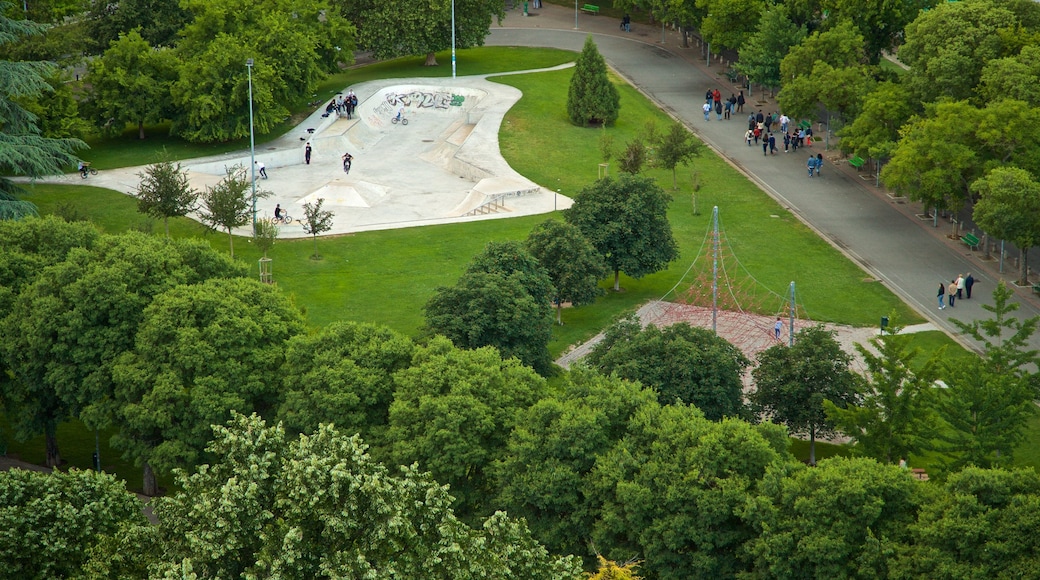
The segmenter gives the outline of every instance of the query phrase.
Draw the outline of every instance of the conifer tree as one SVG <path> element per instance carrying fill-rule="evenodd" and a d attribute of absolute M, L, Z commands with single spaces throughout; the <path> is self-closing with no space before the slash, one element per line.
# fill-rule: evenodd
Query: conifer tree
<path fill-rule="evenodd" d="M 605 63 L 590 35 L 586 40 L 583 50 L 576 63 L 570 86 L 567 105 L 569 117 L 574 124 L 582 126 L 593 124 L 613 124 L 617 119 L 620 105 L 618 91 L 609 80 Z"/>

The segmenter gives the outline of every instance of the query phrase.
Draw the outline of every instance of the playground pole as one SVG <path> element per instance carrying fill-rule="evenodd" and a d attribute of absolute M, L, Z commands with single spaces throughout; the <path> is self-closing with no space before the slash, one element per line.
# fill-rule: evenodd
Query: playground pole
<path fill-rule="evenodd" d="M 789 286 L 790 298 L 789 325 L 789 346 L 793 346 L 794 342 L 795 327 L 794 326 L 796 304 L 795 297 L 795 282 L 791 281 Z"/>
<path fill-rule="evenodd" d="M 718 287 L 718 263 L 719 239 L 718 206 L 713 206 L 713 269 L 712 292 L 712 330 L 717 336 L 717 309 Z"/>

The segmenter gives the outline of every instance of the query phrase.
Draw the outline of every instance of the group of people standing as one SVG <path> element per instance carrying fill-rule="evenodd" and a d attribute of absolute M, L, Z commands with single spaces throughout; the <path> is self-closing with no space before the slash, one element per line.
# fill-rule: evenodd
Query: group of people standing
<path fill-rule="evenodd" d="M 967 274 L 960 274 L 947 285 L 945 282 L 940 282 L 937 295 L 938 305 L 939 310 L 945 309 L 947 306 L 954 307 L 956 300 L 964 298 L 970 300 L 975 280 L 970 272 Z"/>
<path fill-rule="evenodd" d="M 732 94 L 728 99 L 723 100 L 720 89 L 708 89 L 705 95 L 706 99 L 702 108 L 704 113 L 704 117 L 706 121 L 710 121 L 710 115 L 713 110 L 716 113 L 718 120 L 730 119 L 733 112 L 742 112 L 745 101 L 743 91 L 740 91 L 739 95 Z"/>
<path fill-rule="evenodd" d="M 325 117 L 335 111 L 338 116 L 345 114 L 350 120 L 358 104 L 358 99 L 352 90 L 348 90 L 347 95 L 338 94 L 327 106 L 325 110 Z"/>

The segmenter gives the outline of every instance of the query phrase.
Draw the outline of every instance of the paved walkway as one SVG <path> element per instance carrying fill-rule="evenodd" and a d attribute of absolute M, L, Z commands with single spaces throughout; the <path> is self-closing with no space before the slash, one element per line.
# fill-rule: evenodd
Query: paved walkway
<path fill-rule="evenodd" d="M 936 228 L 915 216 L 915 206 L 894 200 L 870 181 L 861 180 L 854 169 L 827 163 L 820 178 L 808 179 L 805 168 L 806 153 L 762 157 L 760 147 L 747 147 L 743 141 L 746 117 L 751 110 L 778 111 L 777 103 L 756 93 L 745 107 L 745 112 L 729 121 L 704 121 L 700 107 L 707 89 L 718 87 L 725 97 L 739 89 L 723 76 L 727 64 L 714 62 L 708 68 L 696 43 L 683 49 L 678 33 L 636 23 L 631 33 L 620 32 L 618 20 L 603 16 L 577 15 L 579 29 L 575 31 L 575 15 L 571 9 L 547 4 L 526 17 L 518 10 L 509 11 L 501 26 L 494 26 L 486 44 L 501 46 L 540 46 L 580 51 L 586 37 L 591 33 L 607 63 L 665 110 L 694 130 L 701 138 L 791 212 L 936 325 L 968 345 L 966 338 L 957 334 L 951 318 L 966 321 L 990 316 L 981 306 L 991 302 L 990 295 L 998 279 L 1013 280 L 1016 276 L 1005 267 L 1006 276 L 998 274 L 996 261 L 985 262 L 958 241 L 946 239 L 950 226 Z M 935 296 L 938 284 L 964 272 L 972 272 L 977 282 L 972 300 L 958 301 L 956 307 L 938 311 Z M 1018 290 L 1020 313 L 1028 317 L 1040 314 L 1028 288 Z M 1040 336 L 1034 335 L 1031 346 L 1040 349 Z M 790 256 L 792 271 L 796 271 L 797 256 Z M 811 151 L 837 156 L 818 147 Z M 459 64 L 459 74 L 465 74 L 464 63 Z"/>

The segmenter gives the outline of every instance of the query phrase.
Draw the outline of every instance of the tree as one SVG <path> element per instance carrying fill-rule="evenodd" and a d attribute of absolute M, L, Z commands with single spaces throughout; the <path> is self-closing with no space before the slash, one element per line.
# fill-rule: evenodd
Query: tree
<path fill-rule="evenodd" d="M 303 206 L 304 213 L 303 226 L 305 233 L 311 234 L 314 242 L 314 253 L 310 258 L 314 260 L 320 260 L 322 256 L 318 253 L 317 240 L 317 236 L 324 232 L 331 230 L 333 223 L 334 213 L 327 210 L 322 210 L 322 206 L 324 202 L 324 198 L 320 198 L 314 203 L 307 202 Z"/>
<path fill-rule="evenodd" d="M 983 358 L 956 362 L 948 366 L 945 378 L 948 388 L 942 391 L 938 411 L 948 428 L 941 433 L 941 449 L 952 459 L 951 467 L 955 468 L 970 464 L 985 467 L 1010 463 L 1015 445 L 1022 440 L 1024 427 L 1036 411 L 1033 402 L 1036 398 L 1035 376 L 1028 370 L 1037 363 L 1037 350 L 1028 348 L 1030 338 L 1036 330 L 1040 316 L 1021 320 L 1012 315 L 1020 306 L 1010 300 L 1015 293 L 1002 282 L 993 291 L 993 305 L 983 304 L 982 308 L 993 313 L 992 318 L 966 323 L 953 319 L 959 330 L 984 345 Z"/>
<path fill-rule="evenodd" d="M 262 218 L 257 220 L 254 232 L 254 239 L 258 249 L 263 253 L 264 258 L 267 258 L 267 253 L 273 246 L 279 234 L 279 229 L 275 224 L 273 220 L 268 218 Z"/>
<path fill-rule="evenodd" d="M 851 22 L 863 37 L 865 53 L 870 64 L 877 65 L 885 51 L 892 52 L 903 40 L 905 27 L 920 15 L 922 9 L 929 9 L 937 4 L 931 0 L 916 0 L 897 2 L 862 3 L 856 0 L 824 0 L 819 3 L 823 17 L 820 24 L 823 28 L 828 28 L 844 22 Z"/>
<path fill-rule="evenodd" d="M 639 580 L 642 578 L 636 575 L 636 570 L 639 566 L 639 562 L 632 562 L 622 565 L 618 565 L 615 561 L 610 561 L 599 555 L 597 557 L 599 565 L 596 573 L 588 577 L 591 580 Z"/>
<path fill-rule="evenodd" d="M 1024 577 L 1032 574 L 1039 545 L 1037 536 L 1031 526 L 1022 524 L 1040 518 L 1040 479 L 1034 470 L 1023 469 L 1010 471 L 967 467 L 961 471 L 951 474 L 934 500 L 922 506 L 916 525 L 912 526 L 913 538 L 905 557 L 899 561 L 906 577 L 942 577 L 960 580 L 975 578 L 1003 578 Z"/>
<path fill-rule="evenodd" d="M 229 239 L 230 255 L 234 256 L 232 229 L 248 224 L 255 211 L 255 200 L 270 196 L 270 192 L 255 188 L 255 194 L 250 192 L 250 188 L 256 186 L 250 184 L 248 174 L 240 164 L 226 169 L 226 176 L 215 186 L 206 188 L 201 195 L 202 205 L 199 218 L 212 229 L 222 228 L 227 232 Z"/>
<path fill-rule="evenodd" d="M 55 466 L 60 463 L 56 435 L 56 426 L 71 416 L 79 416 L 94 428 L 110 425 L 112 392 L 111 369 L 117 356 L 133 348 L 134 338 L 146 307 L 156 295 L 181 283 L 196 283 L 208 278 L 245 275 L 245 269 L 212 250 L 206 243 L 188 240 L 169 242 L 135 232 L 97 239 L 91 249 L 70 248 L 65 260 L 45 269 L 21 291 L 0 328 L 0 356 L 12 373 L 4 390 L 8 413 L 20 439 L 43 433 L 47 439 L 48 465 Z"/>
<path fill-rule="evenodd" d="M 10 304 L 22 289 L 33 282 L 45 267 L 64 261 L 68 253 L 74 248 L 90 248 L 101 235 L 94 224 L 79 222 L 67 222 L 55 216 L 45 216 L 17 221 L 0 220 L 0 247 L 5 248 L 0 254 L 0 304 Z"/>
<path fill-rule="evenodd" d="M 766 8 L 762 13 L 758 28 L 739 48 L 739 61 L 734 65 L 737 70 L 754 81 L 771 88 L 775 88 L 781 85 L 780 63 L 783 58 L 791 48 L 802 42 L 807 33 L 804 25 L 800 26 L 793 23 L 788 16 L 789 10 L 785 4 L 778 4 Z"/>
<path fill-rule="evenodd" d="M 488 243 L 482 253 L 475 257 L 454 287 L 439 287 L 424 307 L 428 332 L 446 336 L 460 348 L 496 347 L 504 358 L 515 357 L 543 375 L 548 375 L 553 367 L 548 348 L 553 326 L 551 298 L 553 293 L 552 283 L 538 261 L 523 249 L 522 243 L 514 242 Z"/>
<path fill-rule="evenodd" d="M 779 64 L 783 87 L 776 98 L 786 112 L 793 117 L 814 116 L 820 105 L 842 118 L 854 118 L 858 112 L 864 96 L 870 92 L 874 81 L 864 53 L 862 36 L 851 23 L 844 21 L 830 30 L 814 33 L 792 48 Z"/>
<path fill-rule="evenodd" d="M 685 165 L 692 162 L 693 158 L 700 156 L 705 148 L 704 144 L 690 133 L 687 128 L 679 123 L 672 123 L 667 132 L 660 135 L 655 144 L 656 150 L 656 165 L 671 170 L 673 177 L 673 190 L 677 189 L 676 170 L 677 165 Z"/>
<path fill-rule="evenodd" d="M 637 410 L 622 440 L 597 459 L 587 494 L 597 497 L 603 503 L 593 534 L 596 545 L 604 549 L 604 557 L 624 562 L 639 554 L 646 575 L 663 580 L 736 577 L 747 569 L 741 558 L 745 544 L 755 536 L 750 526 L 739 517 L 749 496 L 770 465 L 788 458 L 783 429 L 771 424 L 753 426 L 740 420 L 708 421 L 695 408 L 683 405 L 645 405 Z"/>
<path fill-rule="evenodd" d="M 137 175 L 142 179 L 137 190 L 138 210 L 152 217 L 163 220 L 166 237 L 170 239 L 168 220 L 172 217 L 182 217 L 197 209 L 199 195 L 198 191 L 191 187 L 187 174 L 179 163 L 175 163 L 164 153 L 163 158 L 155 164 L 147 166 L 143 172 Z"/>
<path fill-rule="evenodd" d="M 923 499 L 918 485 L 904 469 L 879 464 L 872 459 L 835 457 L 823 460 L 816 469 L 790 464 L 773 466 L 760 482 L 758 497 L 748 500 L 742 515 L 755 532 L 747 551 L 757 573 L 764 577 L 787 578 L 882 578 L 898 576 L 893 553 L 911 538 L 910 532 Z"/>
<path fill-rule="evenodd" d="M 359 48 L 369 51 L 378 59 L 388 59 L 404 56 L 426 56 L 425 66 L 437 66 L 435 52 L 452 48 L 452 3 L 447 0 L 438 0 L 418 10 L 412 5 L 368 0 L 364 2 L 344 2 L 357 28 Z M 483 45 L 494 19 L 500 22 L 505 15 L 503 3 L 487 0 L 457 0 L 454 5 L 455 43 L 457 48 L 471 48 Z"/>
<path fill-rule="evenodd" d="M 533 580 L 578 580 L 583 575 L 577 558 L 550 556 L 523 525 L 497 512 L 479 529 L 471 529 L 457 519 L 449 507 L 453 499 L 443 486 L 413 468 L 402 468 L 397 477 L 369 457 L 360 438 L 347 436 L 326 425 L 310 436 L 288 437 L 280 426 L 268 426 L 256 416 L 246 417 L 235 414 L 227 426 L 217 426 L 207 452 L 214 460 L 193 473 L 178 472 L 178 492 L 154 501 L 158 524 L 131 528 L 94 554 L 85 571 L 92 577 L 150 577 L 240 578 L 244 577 L 331 578 L 529 578 Z M 119 567 L 136 565 L 131 574 Z"/>
<path fill-rule="evenodd" d="M 704 11 L 705 15 L 701 21 L 699 29 L 704 38 L 717 52 L 723 49 L 737 50 L 741 48 L 754 31 L 754 27 L 758 24 L 761 14 L 766 8 L 766 2 L 762 0 L 695 0 L 696 6 Z"/>
<path fill-rule="evenodd" d="M 1029 172 L 1012 166 L 996 168 L 971 184 L 972 192 L 981 197 L 973 210 L 973 218 L 980 227 L 991 235 L 1011 241 L 1021 252 L 1019 285 L 1028 285 L 1028 249 L 1040 243 L 1040 185 Z"/>
<path fill-rule="evenodd" d="M 360 433 L 370 444 L 378 447 L 386 441 L 385 430 L 394 389 L 393 374 L 410 366 L 415 347 L 411 340 L 387 328 L 365 323 L 341 322 L 329 325 L 315 334 L 301 334 L 290 338 L 285 347 L 285 363 L 281 372 L 282 398 L 277 417 L 291 433 L 314 433 L 320 424 L 334 424 L 343 433 Z"/>
<path fill-rule="evenodd" d="M 913 115 L 913 105 L 909 100 L 907 91 L 899 84 L 892 82 L 885 82 L 877 84 L 872 91 L 864 97 L 861 111 L 852 123 L 845 126 L 838 132 L 843 150 L 848 151 L 863 158 L 883 160 L 892 156 L 900 139 L 900 130 Z"/>
<path fill-rule="evenodd" d="M 921 348 L 910 348 L 911 336 L 899 334 L 901 328 L 894 323 L 889 325 L 888 334 L 870 339 L 871 349 L 859 344 L 854 345 L 867 365 L 867 376 L 860 401 L 843 408 L 829 401 L 823 402 L 827 415 L 836 428 L 855 441 L 854 451 L 883 463 L 892 464 L 929 449 L 937 433 L 937 416 L 935 412 L 934 384 L 938 376 L 938 366 L 944 350 L 933 353 L 921 366 L 914 363 L 921 354 Z"/>
<path fill-rule="evenodd" d="M 172 112 L 169 103 L 170 88 L 176 79 L 178 62 L 172 50 L 154 50 L 135 29 L 111 42 L 101 58 L 90 61 L 88 78 L 92 89 L 93 105 L 96 111 L 98 126 L 109 134 L 120 134 L 127 124 L 137 124 L 139 139 L 145 139 L 145 124 L 157 122 L 170 117 Z"/>
<path fill-rule="evenodd" d="M 606 331 L 604 339 L 594 347 L 587 357 L 587 363 L 606 374 L 614 374 L 625 379 L 638 382 L 654 389 L 661 404 L 683 403 L 697 406 L 709 420 L 719 420 L 725 417 L 741 417 L 746 415 L 743 400 L 743 375 L 750 362 L 739 349 L 706 329 L 696 328 L 684 323 L 678 323 L 662 329 L 652 325 L 642 328 L 637 316 L 631 315 L 617 321 Z"/>
<path fill-rule="evenodd" d="M 492 463 L 502 458 L 508 437 L 520 413 L 546 395 L 546 381 L 514 359 L 503 360 L 495 349 L 462 350 L 440 336 L 417 350 L 410 367 L 395 374 L 396 389 L 390 406 L 388 438 L 394 463 L 406 465 L 417 462 L 421 470 L 429 470 L 437 481 L 448 484 L 457 498 L 456 508 L 464 517 L 489 515 L 489 498 L 495 486 L 488 476 Z"/>
<path fill-rule="evenodd" d="M 539 263 L 545 271 L 554 289 L 552 302 L 557 306 L 557 322 L 562 325 L 562 302 L 569 302 L 575 307 L 593 303 L 603 292 L 597 283 L 606 273 L 606 268 L 602 258 L 577 228 L 569 223 L 551 219 L 543 222 L 532 231 L 525 242 L 525 248 Z"/>
<path fill-rule="evenodd" d="M 825 413 L 823 402 L 827 399 L 840 408 L 859 402 L 859 379 L 849 368 L 851 356 L 842 350 L 833 333 L 820 326 L 804 328 L 797 333 L 794 345 L 790 347 L 780 344 L 773 346 L 759 354 L 759 366 L 754 369 L 753 374 L 756 389 L 750 396 L 751 401 L 760 407 L 773 420 L 788 426 L 794 433 L 808 433 L 810 438 L 810 465 L 815 465 L 815 436 L 833 433 L 834 426 Z"/>
<path fill-rule="evenodd" d="M 638 137 L 627 143 L 623 151 L 618 155 L 617 160 L 620 171 L 633 175 L 639 174 L 646 163 L 649 152 L 646 144 L 642 139 Z"/>
<path fill-rule="evenodd" d="M 49 175 L 61 174 L 64 168 L 76 163 L 75 150 L 87 146 L 81 140 L 41 137 L 35 117 L 20 104 L 18 100 L 52 91 L 44 76 L 53 68 L 48 62 L 13 62 L 0 59 L 0 78 L 5 79 L 0 85 L 0 195 L 0 215 L 20 217 L 34 212 L 14 196 L 20 189 L 7 175 L 23 175 L 34 179 Z M 42 33 L 44 28 L 26 20 L 14 20 L 6 16 L 11 2 L 0 0 L 0 47 L 17 39 Z"/>
<path fill-rule="evenodd" d="M 953 100 L 965 100 L 973 97 L 983 69 L 987 62 L 1006 55 L 1004 38 L 1000 31 L 1015 29 L 1019 23 L 1013 12 L 999 2 L 978 1 L 974 2 L 939 2 L 934 9 L 922 13 L 905 27 L 905 41 L 899 51 L 900 60 L 911 68 L 904 83 L 917 100 L 925 102 L 936 101 L 943 97 Z M 952 38 L 957 38 L 957 43 L 948 42 Z"/>
<path fill-rule="evenodd" d="M 573 124 L 585 127 L 592 124 L 612 125 L 618 117 L 620 102 L 619 93 L 610 81 L 604 61 L 590 35 L 586 39 L 583 49 L 576 62 L 569 86 L 567 105 L 568 116 Z"/>
<path fill-rule="evenodd" d="M 620 271 L 637 279 L 660 270 L 679 255 L 667 216 L 669 197 L 652 179 L 638 176 L 621 175 L 616 179 L 606 177 L 583 189 L 577 197 L 573 206 L 564 212 L 565 221 L 576 226 L 604 258 L 608 266 L 614 273 L 614 291 L 620 290 Z"/>
<path fill-rule="evenodd" d="M 493 466 L 493 478 L 498 484 L 497 505 L 528 522 L 534 535 L 554 553 L 589 554 L 592 529 L 604 500 L 589 487 L 589 477 L 598 458 L 613 448 L 627 432 L 629 423 L 636 412 L 647 405 L 656 406 L 657 393 L 616 377 L 606 377 L 580 366 L 569 371 L 557 390 L 518 414 L 505 451 Z"/>
<path fill-rule="evenodd" d="M 87 15 L 88 32 L 98 52 L 102 51 L 114 41 L 135 31 L 152 47 L 172 48 L 176 43 L 179 33 L 191 19 L 191 14 L 175 0 L 121 0 L 117 3 L 101 2 L 90 2 L 90 9 Z"/>
<path fill-rule="evenodd" d="M 1017 55 L 991 60 L 985 63 L 982 69 L 977 93 L 984 102 L 989 103 L 1010 100 L 1024 101 L 1031 107 L 1040 107 L 1040 46 L 1024 46 Z"/>
<path fill-rule="evenodd" d="M 144 467 L 144 494 L 156 494 L 155 471 L 170 472 L 174 467 L 194 467 L 211 436 L 210 425 L 224 423 L 231 411 L 273 413 L 277 407 L 279 394 L 278 373 L 283 364 L 285 342 L 304 328 L 301 314 L 273 287 L 251 279 L 207 280 L 199 284 L 178 286 L 156 297 L 145 310 L 133 351 L 121 355 L 112 368 L 119 433 L 112 438 L 113 446 L 123 451 L 125 457 Z"/>
<path fill-rule="evenodd" d="M 79 471 L 44 473 L 30 470 L 13 469 L 0 472 L 0 574 L 8 578 L 27 578 L 37 579 L 74 577 L 86 562 L 89 550 L 103 535 L 114 534 L 123 525 L 147 525 L 138 500 L 126 490 L 124 482 L 111 475 L 92 471 Z"/>

